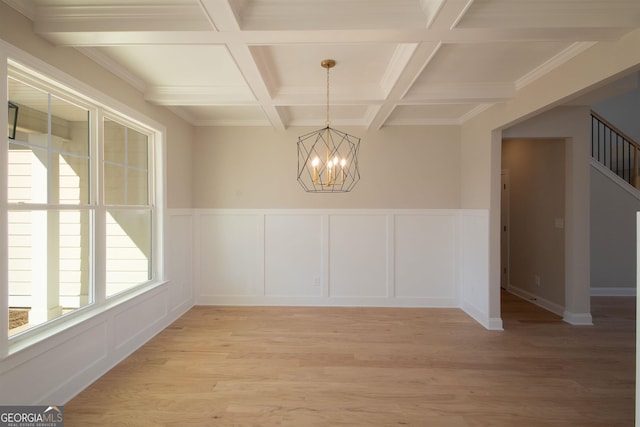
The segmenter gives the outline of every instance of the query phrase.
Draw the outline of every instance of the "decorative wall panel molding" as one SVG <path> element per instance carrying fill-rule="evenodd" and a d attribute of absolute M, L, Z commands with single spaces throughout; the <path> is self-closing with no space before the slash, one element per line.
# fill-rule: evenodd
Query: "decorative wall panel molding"
<path fill-rule="evenodd" d="M 461 307 L 461 278 L 465 279 L 468 296 L 463 300 L 483 317 L 487 311 L 486 299 L 478 283 L 488 284 L 488 277 L 477 277 L 478 269 L 488 258 L 488 216 L 486 211 L 454 210 L 390 210 L 368 209 L 344 210 L 302 210 L 205 209 L 196 211 L 194 250 L 195 257 L 196 304 L 211 305 L 263 305 Z"/>

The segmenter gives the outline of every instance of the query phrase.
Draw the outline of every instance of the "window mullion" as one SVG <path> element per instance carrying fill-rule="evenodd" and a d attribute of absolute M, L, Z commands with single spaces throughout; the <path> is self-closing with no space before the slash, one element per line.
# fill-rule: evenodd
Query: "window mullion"
<path fill-rule="evenodd" d="M 8 353 L 9 309 L 9 299 L 8 256 L 0 256 L 0 270 L 1 274 L 0 279 L 0 328 L 3 332 L 0 338 L 0 359 L 4 358 Z M 3 253 L 6 254 L 8 246 L 8 176 L 7 172 L 8 164 L 8 142 L 0 151 L 0 188 L 0 228 L 0 247 L 3 248 Z M 0 52 L 0 81 L 4 82 L 0 87 L 0 129 L 8 129 L 8 90 L 7 57 L 1 49 Z M 7 138 L 6 132 L 2 137 Z"/>
<path fill-rule="evenodd" d="M 95 122 L 91 124 L 94 134 L 92 140 L 93 159 L 94 160 L 92 193 L 95 195 L 93 201 L 95 208 L 93 219 L 94 223 L 92 241 L 93 239 L 93 265 L 94 269 L 92 277 L 92 287 L 94 294 L 94 301 L 98 306 L 106 301 L 106 208 L 104 202 L 104 137 L 103 126 L 104 114 L 99 108 L 95 117 Z"/>
<path fill-rule="evenodd" d="M 53 161 L 52 120 L 52 103 L 51 101 L 52 97 L 50 92 L 47 97 L 47 101 L 48 105 L 47 108 L 47 163 L 46 167 L 47 171 L 47 189 L 46 200 L 49 205 L 53 203 L 52 197 L 53 191 Z"/>
<path fill-rule="evenodd" d="M 128 138 L 129 130 L 125 126 L 124 133 L 124 176 L 125 174 L 124 183 L 124 203 L 128 205 L 129 199 L 129 181 L 128 177 L 129 173 L 129 169 L 128 152 L 129 152 L 128 145 Z"/>

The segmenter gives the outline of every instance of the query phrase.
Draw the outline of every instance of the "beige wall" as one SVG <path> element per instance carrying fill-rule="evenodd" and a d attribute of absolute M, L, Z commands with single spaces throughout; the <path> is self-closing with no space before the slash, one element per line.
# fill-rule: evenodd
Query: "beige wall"
<path fill-rule="evenodd" d="M 615 178 L 611 178 L 609 174 L 594 166 L 591 171 L 591 288 L 636 288 L 636 262 L 637 258 L 636 237 L 636 215 L 640 210 L 640 197 Z"/>
<path fill-rule="evenodd" d="M 194 185 L 193 194 L 195 207 L 200 208 L 442 208 L 459 208 L 460 153 L 459 126 L 430 126 L 426 127 L 390 127 L 368 132 L 357 128 L 338 128 L 361 138 L 359 163 L 362 179 L 350 194 L 307 194 L 296 180 L 297 166 L 297 137 L 315 129 L 309 128 L 292 128 L 282 132 L 266 128 L 230 127 L 196 128 L 194 150 Z"/>
<path fill-rule="evenodd" d="M 74 49 L 63 47 L 55 47 L 32 32 L 32 22 L 5 4 L 0 1 L 0 39 L 30 54 L 75 78 L 85 84 L 105 94 L 130 108 L 139 112 L 166 127 L 167 133 L 166 147 L 167 193 L 167 206 L 171 208 L 191 208 L 191 142 L 193 138 L 192 127 L 167 109 L 149 104 L 137 90 Z"/>
<path fill-rule="evenodd" d="M 502 150 L 502 167 L 508 178 L 509 285 L 564 308 L 565 281 L 564 261 L 564 223 L 565 141 L 561 139 L 516 139 L 503 141 Z M 534 279 L 538 276 L 539 282 Z"/>

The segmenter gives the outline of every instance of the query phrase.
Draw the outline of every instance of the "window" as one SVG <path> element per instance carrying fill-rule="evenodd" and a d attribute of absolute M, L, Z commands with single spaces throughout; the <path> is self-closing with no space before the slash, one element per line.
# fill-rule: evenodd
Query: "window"
<path fill-rule="evenodd" d="M 152 218 L 149 202 L 149 136 L 144 133 L 105 117 L 103 122 L 104 148 L 104 202 L 107 207 L 106 216 L 106 296 L 111 296 L 151 279 L 151 242 Z"/>
<path fill-rule="evenodd" d="M 10 103 L 7 142 L 7 250 L 9 341 L 45 330 L 48 324 L 63 321 L 79 310 L 98 309 L 133 290 L 158 281 L 156 265 L 159 219 L 156 208 L 154 162 L 159 131 L 62 86 L 20 65 L 10 63 L 7 75 L 8 99 L 3 102 Z"/>

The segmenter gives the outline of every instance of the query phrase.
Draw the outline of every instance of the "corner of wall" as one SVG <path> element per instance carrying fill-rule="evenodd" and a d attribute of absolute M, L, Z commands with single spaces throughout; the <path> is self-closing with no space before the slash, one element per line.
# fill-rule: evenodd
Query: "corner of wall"
<path fill-rule="evenodd" d="M 563 315 L 563 321 L 572 325 L 593 325 L 592 317 L 590 313 L 573 313 L 566 310 Z"/>

